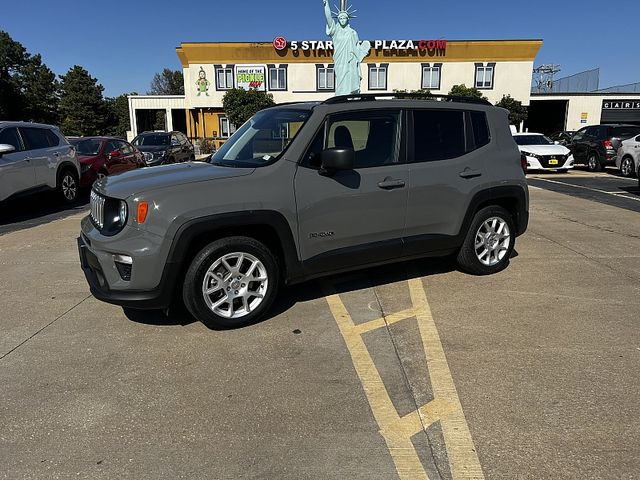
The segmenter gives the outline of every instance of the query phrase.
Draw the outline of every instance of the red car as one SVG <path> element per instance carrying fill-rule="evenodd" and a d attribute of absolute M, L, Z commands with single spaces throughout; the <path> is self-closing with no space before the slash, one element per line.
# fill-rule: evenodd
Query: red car
<path fill-rule="evenodd" d="M 80 187 L 85 188 L 90 188 L 95 180 L 105 176 L 139 168 L 146 167 L 143 154 L 136 148 L 129 143 L 120 139 L 111 137 L 82 137 L 68 140 L 75 147 L 81 170 Z"/>

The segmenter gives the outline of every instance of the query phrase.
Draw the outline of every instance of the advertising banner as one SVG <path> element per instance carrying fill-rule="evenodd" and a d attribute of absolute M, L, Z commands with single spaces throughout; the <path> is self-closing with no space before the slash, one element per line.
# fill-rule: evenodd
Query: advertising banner
<path fill-rule="evenodd" d="M 235 74 L 236 80 L 236 88 L 246 89 L 244 90 L 254 89 L 262 91 L 266 91 L 266 67 L 263 65 L 237 65 Z"/>

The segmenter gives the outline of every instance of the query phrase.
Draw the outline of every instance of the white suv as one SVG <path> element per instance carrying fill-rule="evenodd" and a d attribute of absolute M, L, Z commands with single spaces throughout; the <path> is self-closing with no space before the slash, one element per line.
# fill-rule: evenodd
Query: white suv
<path fill-rule="evenodd" d="M 64 202 L 70 203 L 76 200 L 78 194 L 80 169 L 74 149 L 55 126 L 24 122 L 0 122 L 0 201 L 14 196 L 38 192 L 43 190 L 58 189 Z"/>

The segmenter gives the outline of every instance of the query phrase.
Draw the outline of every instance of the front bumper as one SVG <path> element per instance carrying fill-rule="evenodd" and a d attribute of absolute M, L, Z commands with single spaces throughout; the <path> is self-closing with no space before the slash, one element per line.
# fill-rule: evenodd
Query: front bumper
<path fill-rule="evenodd" d="M 574 160 L 572 155 L 569 155 L 562 165 L 544 166 L 537 158 L 527 155 L 526 154 L 527 168 L 529 170 L 548 170 L 552 171 L 569 169 L 573 168 L 574 164 Z"/>
<path fill-rule="evenodd" d="M 77 241 L 80 263 L 91 292 L 95 298 L 110 303 L 126 307 L 144 309 L 166 309 L 172 302 L 173 293 L 177 272 L 171 262 L 165 262 L 165 256 L 162 252 L 160 240 L 148 232 L 144 233 L 134 229 L 127 232 L 119 239 L 101 236 L 94 228 L 87 216 L 81 223 L 82 229 Z M 115 261 L 121 261 L 121 257 L 132 259 L 132 270 L 128 271 L 130 277 Z"/>

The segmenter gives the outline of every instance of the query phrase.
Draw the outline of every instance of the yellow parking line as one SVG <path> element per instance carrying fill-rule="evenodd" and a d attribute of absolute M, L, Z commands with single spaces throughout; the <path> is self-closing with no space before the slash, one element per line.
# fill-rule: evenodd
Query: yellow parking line
<path fill-rule="evenodd" d="M 401 479 L 429 479 L 411 442 L 411 436 L 422 429 L 418 417 L 409 426 L 409 433 L 403 423 L 391 401 L 386 389 L 372 359 L 360 334 L 356 331 L 355 326 L 342 301 L 336 293 L 326 296 L 329 306 L 350 353 L 354 367 L 363 387 L 372 411 L 395 465 L 396 471 Z"/>
<path fill-rule="evenodd" d="M 386 317 L 383 317 L 360 324 L 354 326 L 353 328 L 355 333 L 361 334 L 384 327 L 415 316 L 414 308 L 410 308 L 396 313 L 391 314 Z"/>
<path fill-rule="evenodd" d="M 450 471 L 453 479 L 484 479 L 481 467 L 457 393 L 423 287 L 421 279 L 411 279 L 408 283 L 413 307 L 364 323 L 355 325 L 339 295 L 325 284 L 326 299 L 348 349 L 373 414 L 393 460 L 397 472 L 401 479 L 429 479 L 410 438 L 434 423 L 440 421 L 450 466 Z M 417 320 L 432 386 L 433 400 L 404 416 L 400 417 L 391 400 L 373 360 L 361 335 L 393 323 L 413 318 Z"/>
<path fill-rule="evenodd" d="M 424 349 L 434 397 L 444 400 L 453 406 L 452 410 L 440 420 L 453 479 L 480 479 L 484 478 L 476 451 L 457 393 L 424 289 L 420 278 L 409 279 L 409 289 L 412 302 L 414 306 Z"/>

